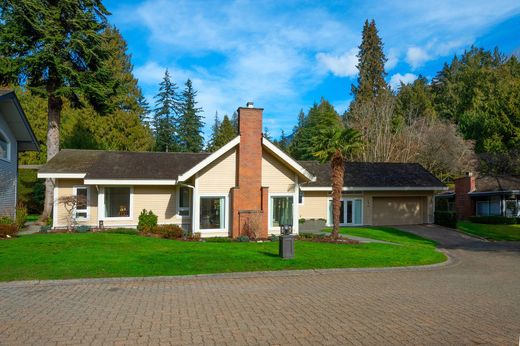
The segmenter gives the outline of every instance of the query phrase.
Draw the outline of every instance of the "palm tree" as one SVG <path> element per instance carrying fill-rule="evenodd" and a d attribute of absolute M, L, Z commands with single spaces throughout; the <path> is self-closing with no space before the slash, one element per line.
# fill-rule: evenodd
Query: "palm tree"
<path fill-rule="evenodd" d="M 344 183 L 344 178 L 345 160 L 350 154 L 362 146 L 361 133 L 354 129 L 346 127 L 335 126 L 323 129 L 319 132 L 319 136 L 315 137 L 312 142 L 314 151 L 314 155 L 321 163 L 330 162 L 331 170 L 333 226 L 333 230 L 331 235 L 333 239 L 337 239 L 339 233 L 340 213 L 342 190 Z"/>

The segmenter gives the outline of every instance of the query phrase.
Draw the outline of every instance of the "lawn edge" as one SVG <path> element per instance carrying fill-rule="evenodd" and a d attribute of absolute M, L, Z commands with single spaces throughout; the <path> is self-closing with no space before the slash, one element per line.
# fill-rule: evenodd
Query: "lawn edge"
<path fill-rule="evenodd" d="M 0 282 L 0 288 L 40 286 L 51 286 L 93 284 L 117 284 L 137 282 L 153 282 L 176 281 L 192 280 L 215 279 L 232 279 L 293 276 L 294 277 L 308 275 L 324 275 L 348 272 L 357 273 L 415 271 L 435 270 L 450 267 L 458 264 L 459 260 L 453 256 L 447 250 L 435 248 L 435 251 L 441 252 L 446 256 L 446 260 L 438 263 L 423 265 L 384 267 L 354 268 L 335 268 L 313 269 L 303 269 L 272 271 L 255 271 L 243 272 L 219 273 L 167 276 L 124 277 L 102 278 L 59 279 L 57 280 L 32 280 L 10 281 Z"/>

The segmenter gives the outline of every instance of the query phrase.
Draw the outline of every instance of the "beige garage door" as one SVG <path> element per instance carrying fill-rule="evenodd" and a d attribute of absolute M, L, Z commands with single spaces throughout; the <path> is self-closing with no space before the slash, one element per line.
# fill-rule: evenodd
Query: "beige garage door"
<path fill-rule="evenodd" d="M 424 197 L 373 197 L 373 225 L 392 225 L 415 224 L 420 224 L 425 222 L 424 217 Z"/>

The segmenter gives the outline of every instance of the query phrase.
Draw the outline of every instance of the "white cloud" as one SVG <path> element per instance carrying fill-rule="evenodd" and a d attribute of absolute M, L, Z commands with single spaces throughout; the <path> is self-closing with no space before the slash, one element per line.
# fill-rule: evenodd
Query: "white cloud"
<path fill-rule="evenodd" d="M 393 48 L 391 49 L 390 49 L 387 55 L 387 62 L 385 63 L 385 67 L 386 71 L 390 71 L 391 70 L 396 66 L 399 61 L 399 55 L 397 50 Z"/>
<path fill-rule="evenodd" d="M 427 61 L 431 59 L 430 55 L 423 49 L 419 47 L 411 47 L 407 49 L 406 59 L 407 63 L 414 69 L 415 69 L 421 66 Z"/>
<path fill-rule="evenodd" d="M 358 49 L 354 48 L 349 51 L 339 56 L 323 53 L 319 53 L 315 56 L 319 63 L 323 65 L 327 70 L 331 72 L 335 75 L 339 77 L 351 77 L 355 76 L 358 72 L 356 65 L 358 64 L 358 59 L 357 57 Z"/>
<path fill-rule="evenodd" d="M 409 84 L 416 80 L 418 77 L 417 75 L 410 73 L 406 73 L 403 75 L 399 74 L 401 73 L 397 73 L 393 75 L 392 76 L 389 82 L 389 83 L 392 88 L 392 89 L 397 90 L 399 87 L 401 82 L 405 84 Z"/>

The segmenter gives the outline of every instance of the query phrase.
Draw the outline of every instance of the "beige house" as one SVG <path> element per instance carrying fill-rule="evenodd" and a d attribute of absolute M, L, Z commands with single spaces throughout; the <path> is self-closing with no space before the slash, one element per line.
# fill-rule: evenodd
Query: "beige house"
<path fill-rule="evenodd" d="M 239 108 L 239 136 L 214 153 L 119 152 L 87 150 L 63 150 L 39 170 L 38 177 L 54 179 L 54 197 L 53 228 L 65 228 L 67 214 L 63 206 L 58 202 L 60 197 L 73 195 L 85 197 L 86 201 L 77 207 L 74 213 L 76 222 L 84 225 L 110 227 L 137 227 L 139 213 L 144 209 L 154 211 L 160 224 L 177 224 L 188 230 L 201 233 L 202 237 L 221 236 L 240 236 L 247 225 L 255 225 L 260 236 L 279 233 L 281 225 L 292 225 L 294 233 L 305 227 L 307 219 L 321 220 L 324 226 L 331 223 L 330 172 L 329 165 L 309 161 L 297 162 L 262 136 L 262 110 L 249 104 L 247 108 Z M 443 184 L 418 164 L 366 163 L 348 163 L 345 168 L 345 183 L 341 219 L 342 225 L 379 225 L 429 223 L 433 222 L 433 196 L 436 191 L 445 189 Z"/>

